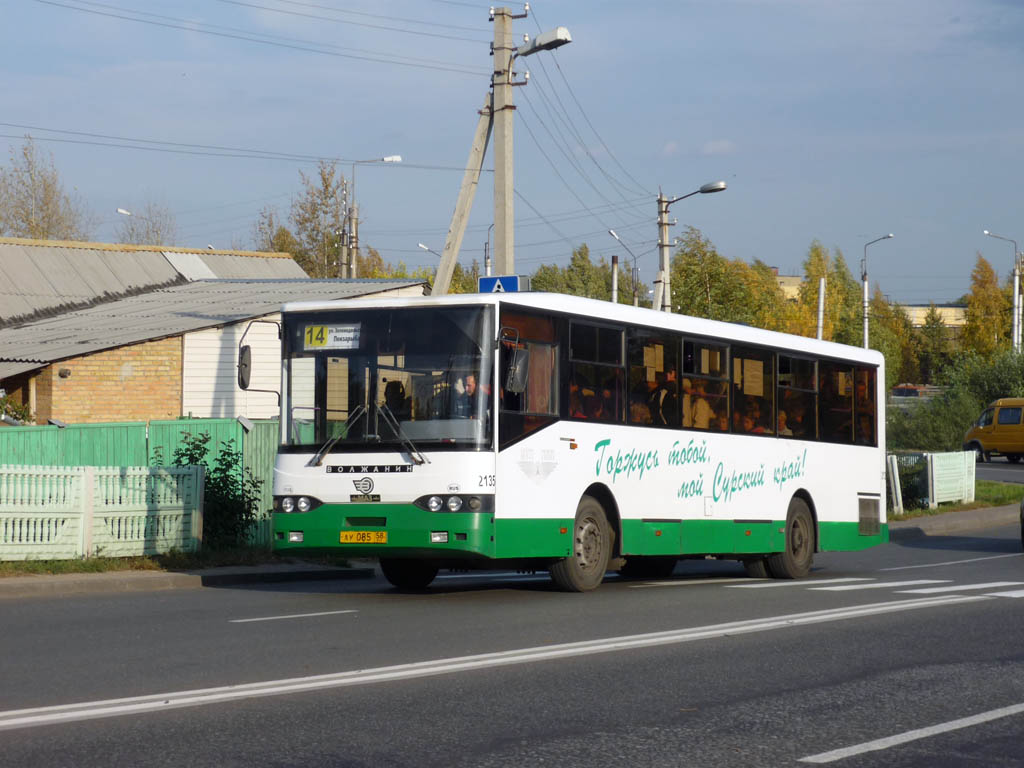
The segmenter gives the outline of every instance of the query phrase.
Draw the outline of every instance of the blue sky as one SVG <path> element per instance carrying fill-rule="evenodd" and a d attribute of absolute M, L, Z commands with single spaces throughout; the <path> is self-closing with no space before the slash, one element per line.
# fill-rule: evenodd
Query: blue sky
<path fill-rule="evenodd" d="M 966 292 L 978 251 L 1005 277 L 1013 262 L 1011 244 L 981 235 L 984 228 L 1024 243 L 1024 221 L 1017 189 L 1024 146 L 1022 82 L 1024 3 L 1002 0 L 678 0 L 672 2 L 540 0 L 514 25 L 517 35 L 565 25 L 574 43 L 518 62 L 531 81 L 515 91 L 516 266 L 519 273 L 567 260 L 572 247 L 586 242 L 597 255 L 626 254 L 605 231 L 613 227 L 638 257 L 643 280 L 651 282 L 656 268 L 656 191 L 677 197 L 718 178 L 730 185 L 726 192 L 683 200 L 672 207 L 676 236 L 689 224 L 701 230 L 725 256 L 765 262 L 796 274 L 813 239 L 841 249 L 857 278 L 865 242 L 890 232 L 897 236 L 869 248 L 869 278 L 893 300 L 909 303 L 946 302 Z M 270 205 L 285 213 L 314 161 L 157 152 L 111 146 L 138 143 L 83 134 L 339 158 L 347 175 L 349 162 L 400 153 L 402 165 L 358 167 L 362 243 L 411 266 L 434 266 L 437 258 L 417 248 L 419 241 L 441 251 L 490 71 L 488 4 L 459 0 L 51 0 L 14 0 L 8 8 L 0 60 L 5 151 L 30 133 L 97 215 L 96 239 L 113 239 L 119 206 L 140 209 L 151 200 L 175 213 L 182 245 L 248 245 L 259 208 Z M 464 263 L 481 258 L 492 216 L 492 173 L 483 175 L 461 255 Z"/>

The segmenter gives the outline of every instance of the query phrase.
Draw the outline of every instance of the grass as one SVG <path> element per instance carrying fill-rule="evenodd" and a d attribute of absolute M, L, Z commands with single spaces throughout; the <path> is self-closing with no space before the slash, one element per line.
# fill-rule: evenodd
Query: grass
<path fill-rule="evenodd" d="M 277 557 L 265 548 L 245 547 L 227 550 L 190 553 L 174 551 L 164 555 L 129 557 L 93 557 L 81 559 L 57 560 L 33 560 L 0 562 L 0 578 L 12 576 L 74 574 L 125 571 L 182 571 L 229 566 L 251 566 L 269 564 L 289 564 L 303 562 L 340 567 L 349 566 L 348 560 L 338 557 L 305 558 L 301 561 L 288 557 Z"/>
<path fill-rule="evenodd" d="M 1024 485 L 983 480 L 977 480 L 975 488 L 975 501 L 963 503 L 949 503 L 941 504 L 935 509 L 907 509 L 903 515 L 889 515 L 889 520 L 904 520 L 918 517 L 933 516 L 949 512 L 1017 504 L 1024 498 Z"/>

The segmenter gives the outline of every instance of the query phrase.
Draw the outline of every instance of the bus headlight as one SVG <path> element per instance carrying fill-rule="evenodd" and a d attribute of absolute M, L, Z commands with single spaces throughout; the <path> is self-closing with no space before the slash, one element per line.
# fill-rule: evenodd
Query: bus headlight
<path fill-rule="evenodd" d="M 311 503 L 309 498 L 305 496 L 300 496 L 297 501 L 297 507 L 300 512 L 304 513 L 309 511 L 311 507 Z"/>
<path fill-rule="evenodd" d="M 283 512 L 288 513 L 292 513 L 295 508 L 295 503 L 293 497 L 283 497 L 281 500 L 281 508 Z"/>
<path fill-rule="evenodd" d="M 450 496 L 447 501 L 447 507 L 449 511 L 454 512 L 458 512 L 462 508 L 463 502 L 461 497 L 457 496 Z"/>
<path fill-rule="evenodd" d="M 443 506 L 443 501 L 440 497 L 435 495 L 430 497 L 427 502 L 429 510 L 433 512 L 437 512 L 441 510 Z"/>

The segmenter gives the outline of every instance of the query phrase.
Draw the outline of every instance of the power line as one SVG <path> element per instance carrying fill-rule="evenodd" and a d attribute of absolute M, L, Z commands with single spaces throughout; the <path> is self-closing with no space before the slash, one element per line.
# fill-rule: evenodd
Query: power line
<path fill-rule="evenodd" d="M 239 0 L 217 0 L 221 3 L 250 8 L 286 15 L 319 20 L 325 20 L 340 24 L 344 24 L 380 30 L 459 41 L 484 44 L 487 40 L 422 31 L 402 29 L 397 27 L 392 27 L 364 22 L 360 22 L 304 12 L 280 9 Z"/>
<path fill-rule="evenodd" d="M 343 58 L 432 70 L 446 71 L 478 77 L 488 73 L 484 70 L 472 69 L 457 64 L 437 62 L 429 63 L 422 59 L 403 61 L 410 58 L 382 52 L 376 52 L 302 40 L 218 25 L 204 24 L 183 19 L 155 14 L 84 0 L 68 0 L 79 4 L 73 5 L 55 0 L 35 0 L 40 3 L 91 14 L 161 27 L 198 33 L 225 38 L 333 56 Z M 340 52 L 347 51 L 362 51 L 370 55 Z M 94 10 L 94 8 L 106 8 L 122 12 Z M 141 18 L 137 16 L 148 16 L 153 19 Z M 127 12 L 136 16 L 125 16 Z M 230 30 L 225 32 L 215 30 Z"/>
<path fill-rule="evenodd" d="M 344 9 L 329 5 L 306 2 L 301 2 L 297 0 L 275 0 L 282 4 L 326 10 L 336 13 L 408 23 L 435 27 L 478 32 L 482 30 L 478 27 L 461 26 L 435 22 L 411 19 Z M 473 6 L 478 7 L 483 11 L 483 7 Z"/>
<path fill-rule="evenodd" d="M 637 190 L 648 194 L 652 194 L 639 183 L 618 160 L 614 154 L 597 131 L 592 122 L 580 103 L 575 94 L 558 61 L 557 57 L 552 54 L 552 60 L 559 72 L 565 85 L 577 108 L 591 130 L 609 156 L 626 176 L 635 186 Z M 538 27 L 538 31 L 542 31 L 535 9 L 531 7 L 534 20 Z"/>
<path fill-rule="evenodd" d="M 145 139 L 52 128 L 22 124 L 0 122 L 0 126 L 67 135 L 111 140 L 108 142 L 40 136 L 28 136 L 33 140 L 152 151 L 180 154 L 250 159 L 284 160 L 294 162 L 314 163 L 323 161 L 344 164 L 350 164 L 358 161 L 339 157 L 297 154 L 274 151 Z M 388 164 L 388 168 L 455 171 L 466 172 L 464 167 L 404 163 L 398 164 Z M 26 136 L 0 134 L 0 138 L 20 139 Z M 110 142 L 133 142 L 128 144 Z M 481 169 L 486 173 L 491 169 Z"/>

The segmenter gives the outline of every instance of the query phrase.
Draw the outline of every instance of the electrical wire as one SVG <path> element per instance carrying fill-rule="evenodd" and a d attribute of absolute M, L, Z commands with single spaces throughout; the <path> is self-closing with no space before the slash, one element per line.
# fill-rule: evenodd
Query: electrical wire
<path fill-rule="evenodd" d="M 480 32 L 480 27 L 463 26 L 384 15 L 339 8 L 334 6 L 308 2 L 301 2 L 297 0 L 275 0 L 281 4 L 311 8 L 330 11 L 336 13 L 408 23 L 465 31 Z"/>
<path fill-rule="evenodd" d="M 205 34 L 213 36 L 350 59 L 456 73 L 477 77 L 489 73 L 485 70 L 475 69 L 452 63 L 440 62 L 430 62 L 424 59 L 400 56 L 394 54 L 356 49 L 329 44 L 291 38 L 218 25 L 206 24 L 183 19 L 127 9 L 102 3 L 89 2 L 85 0 L 70 0 L 64 3 L 53 0 L 34 0 L 39 3 L 86 13 L 161 27 Z M 341 51 L 361 51 L 366 54 L 346 53 Z M 139 16 L 147 16 L 153 19 L 137 18 Z M 104 8 L 113 10 L 95 10 L 95 8 Z M 136 14 L 132 16 L 122 15 L 126 13 Z"/>
<path fill-rule="evenodd" d="M 241 0 L 217 0 L 221 3 L 286 15 L 318 20 L 325 20 L 340 24 L 344 24 L 379 30 L 458 41 L 485 44 L 487 40 L 471 38 L 461 36 L 447 35 L 439 33 L 404 29 L 365 22 L 361 22 L 298 11 L 280 9 Z"/>

